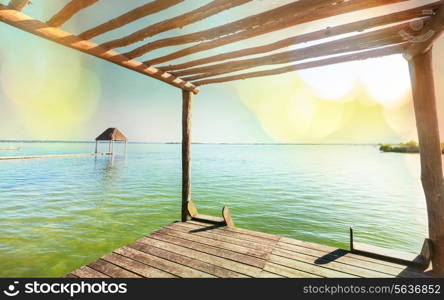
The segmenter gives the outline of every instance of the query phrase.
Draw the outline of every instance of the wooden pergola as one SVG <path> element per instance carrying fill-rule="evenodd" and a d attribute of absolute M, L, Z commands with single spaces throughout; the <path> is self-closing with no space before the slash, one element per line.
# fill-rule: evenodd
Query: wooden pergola
<path fill-rule="evenodd" d="M 435 272 L 444 274 L 444 183 L 432 64 L 432 46 L 444 28 L 444 0 L 404 10 L 397 10 L 389 14 L 373 17 L 290 37 L 268 44 L 218 54 L 173 65 L 168 62 L 197 53 L 302 24 L 330 17 L 398 3 L 412 3 L 412 0 L 298 0 L 262 13 L 245 17 L 213 28 L 205 28 L 200 31 L 164 38 L 153 39 L 156 35 L 174 29 L 179 29 L 235 7 L 240 6 L 256 0 L 214 0 L 193 10 L 146 27 L 122 37 L 100 44 L 95 43 L 93 39 L 103 34 L 124 26 L 141 18 L 174 6 L 186 0 L 152 0 L 117 17 L 84 32 L 75 34 L 65 31 L 60 27 L 82 10 L 98 2 L 100 0 L 71 0 L 46 22 L 34 19 L 21 12 L 30 0 L 11 0 L 7 6 L 0 4 L 0 20 L 12 26 L 82 52 L 86 53 L 172 85 L 182 90 L 183 100 L 182 185 L 182 221 L 199 215 L 191 200 L 191 115 L 193 94 L 198 94 L 200 86 L 256 77 L 267 76 L 344 62 L 360 60 L 396 54 L 403 54 L 410 66 L 414 105 L 420 148 L 422 180 L 427 204 L 429 237 L 432 243 L 432 264 Z M 156 49 L 184 45 L 182 49 L 147 61 L 137 59 Z M 132 45 L 149 38 L 149 42 L 139 45 L 127 53 L 120 53 L 114 49 Z M 322 43 L 289 50 L 292 46 L 317 41 Z M 225 220 L 230 220 L 228 210 L 224 210 Z M 338 37 L 337 39 L 321 42 L 324 38 Z M 258 71 L 249 70 L 257 67 L 264 67 Z"/>

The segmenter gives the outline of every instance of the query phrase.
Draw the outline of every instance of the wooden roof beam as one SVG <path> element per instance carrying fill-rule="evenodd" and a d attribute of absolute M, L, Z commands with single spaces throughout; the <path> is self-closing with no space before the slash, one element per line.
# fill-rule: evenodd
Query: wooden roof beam
<path fill-rule="evenodd" d="M 440 2 L 436 2 L 431 4 L 407 10 L 351 23 L 328 28 L 292 37 L 272 43 L 266 45 L 233 51 L 187 62 L 180 64 L 165 66 L 160 66 L 159 69 L 166 71 L 178 70 L 195 67 L 200 65 L 223 61 L 236 58 L 252 55 L 261 54 L 291 46 L 296 44 L 310 42 L 347 33 L 360 32 L 372 28 L 392 24 L 422 17 L 436 10 L 440 7 Z M 168 58 L 168 55 L 160 58 L 143 62 L 149 65 L 154 65 Z M 193 51 L 189 51 L 190 55 Z"/>
<path fill-rule="evenodd" d="M 370 48 L 377 48 L 385 45 L 401 43 L 404 39 L 398 32 L 407 27 L 408 23 L 401 24 L 378 30 L 332 41 L 320 44 L 302 48 L 254 58 L 248 59 L 228 61 L 228 62 L 178 71 L 173 73 L 175 76 L 182 76 L 194 74 L 211 74 L 216 73 L 218 75 L 261 66 L 275 64 L 280 64 L 318 57 L 338 54 L 348 52 L 364 50 Z"/>
<path fill-rule="evenodd" d="M 200 90 L 192 84 L 184 81 L 168 73 L 146 65 L 137 61 L 129 59 L 116 51 L 104 49 L 96 44 L 90 41 L 83 40 L 72 34 L 55 27 L 51 27 L 45 23 L 34 19 L 18 11 L 9 9 L 5 6 L 0 4 L 0 21 L 22 30 L 52 41 L 113 63 L 137 72 L 157 79 L 184 90 L 190 91 L 197 94 Z"/>
<path fill-rule="evenodd" d="M 246 3 L 253 0 L 213 0 L 213 1 L 190 12 L 178 16 L 152 25 L 144 28 L 125 37 L 107 42 L 101 45 L 102 47 L 112 49 L 127 46 L 155 35 L 163 32 L 177 28 L 181 28 L 185 26 L 232 8 Z"/>
<path fill-rule="evenodd" d="M 125 25 L 147 16 L 161 11 L 178 4 L 185 0 L 155 0 L 129 11 L 122 15 L 100 25 L 90 29 L 80 34 L 79 37 L 83 39 L 91 39 L 97 36 L 118 28 Z"/>
<path fill-rule="evenodd" d="M 24 9 L 25 6 L 29 4 L 30 1 L 28 0 L 11 0 L 8 5 L 8 8 L 20 11 Z"/>
<path fill-rule="evenodd" d="M 138 57 L 156 49 L 196 42 L 209 41 L 171 54 L 161 60 L 155 60 L 159 63 L 182 57 L 190 54 L 214 48 L 261 35 L 267 33 L 287 28 L 293 26 L 333 16 L 364 9 L 390 4 L 408 1 L 410 0 L 350 0 L 346 1 L 342 0 L 300 0 L 257 15 L 252 16 L 220 26 L 205 30 L 189 34 L 158 40 L 141 46 L 125 54 L 129 57 L 133 58 Z"/>
<path fill-rule="evenodd" d="M 303 63 L 262 71 L 252 72 L 236 75 L 203 80 L 194 82 L 192 83 L 198 86 L 210 84 L 227 82 L 252 78 L 276 75 L 307 69 L 331 65 L 341 63 L 380 57 L 403 53 L 406 44 L 400 44 L 392 46 L 350 54 Z"/>
<path fill-rule="evenodd" d="M 47 22 L 50 26 L 55 27 L 59 27 L 69 20 L 70 19 L 77 13 L 83 9 L 92 5 L 99 1 L 100 0 L 72 0 L 69 2 L 57 13 Z"/>
<path fill-rule="evenodd" d="M 444 29 L 444 0 L 439 0 L 440 5 L 439 10 L 430 23 L 425 25 L 420 32 L 413 40 L 412 45 L 405 51 L 404 56 L 407 60 L 411 60 L 415 56 L 419 54 L 424 54 L 428 52 L 433 45 L 435 41 L 439 38 L 442 33 Z"/>

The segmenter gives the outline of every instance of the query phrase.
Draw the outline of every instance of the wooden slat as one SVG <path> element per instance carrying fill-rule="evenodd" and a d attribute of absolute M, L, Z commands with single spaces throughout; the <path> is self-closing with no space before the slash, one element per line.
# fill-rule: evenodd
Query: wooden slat
<path fill-rule="evenodd" d="M 276 255 L 260 254 L 258 255 L 265 256 L 266 260 L 253 260 L 250 258 L 246 259 L 245 256 L 237 256 L 233 255 L 233 252 L 241 253 L 244 255 L 257 257 L 257 252 L 255 251 L 249 252 L 247 248 L 231 245 L 227 243 L 223 243 L 212 241 L 208 239 L 197 236 L 193 233 L 180 233 L 176 231 L 163 228 L 159 233 L 175 236 L 187 240 L 187 244 L 194 249 L 205 251 L 209 249 L 219 255 L 228 255 L 223 257 L 225 257 L 259 267 L 264 267 L 267 260 L 274 263 L 292 267 L 300 271 L 313 274 L 324 277 L 353 277 L 353 272 L 356 273 L 356 269 L 360 270 L 359 268 L 333 262 L 327 267 L 324 265 L 317 265 L 313 262 L 319 258 L 300 254 L 297 262 L 293 262 L 289 265 L 284 263 L 287 259 Z M 387 274 L 380 274 L 376 272 L 365 272 L 368 270 L 362 270 L 362 274 L 369 274 L 383 276 L 387 277 Z M 199 245 L 199 243 L 207 245 L 211 245 L 211 248 Z M 295 258 L 298 254 L 294 254 L 291 258 Z M 214 247 L 219 248 L 219 250 L 215 250 Z M 328 263 L 325 259 L 323 262 Z M 257 241 L 260 243 L 262 239 Z"/>
<path fill-rule="evenodd" d="M 73 275 L 83 278 L 108 278 L 110 277 L 106 275 L 91 268 L 87 266 L 84 266 L 72 272 Z"/>
<path fill-rule="evenodd" d="M 79 276 L 77 276 L 71 273 L 69 273 L 65 275 L 64 274 L 63 278 L 79 278 Z"/>
<path fill-rule="evenodd" d="M 138 278 L 142 277 L 136 274 L 135 274 L 115 265 L 101 259 L 99 259 L 87 265 L 89 267 L 108 276 L 115 278 Z"/>
<path fill-rule="evenodd" d="M 209 77 L 261 66 L 287 63 L 326 56 L 375 48 L 401 43 L 403 39 L 398 33 L 401 29 L 405 28 L 406 24 L 401 24 L 392 27 L 336 40 L 329 42 L 307 47 L 254 58 L 239 60 L 234 60 L 222 63 L 182 70 L 173 73 L 177 76 L 183 76 L 193 74 L 199 74 L 190 78 L 193 80 Z"/>
<path fill-rule="evenodd" d="M 260 54 L 277 50 L 290 46 L 302 43 L 310 42 L 347 33 L 360 32 L 372 28 L 406 21 L 417 18 L 424 17 L 424 10 L 436 11 L 439 6 L 439 1 L 435 3 L 403 11 L 377 17 L 328 28 L 292 37 L 262 46 L 254 47 L 220 54 L 179 64 L 166 66 L 160 66 L 159 69 L 166 71 L 178 70 L 195 67 L 195 66 L 232 59 L 245 56 Z M 149 65 L 153 65 L 170 60 L 170 58 L 165 56 L 144 62 Z M 199 45 L 188 48 L 197 47 L 201 47 Z M 190 54 L 195 52 L 190 51 Z M 174 56 L 172 59 L 177 58 Z"/>
<path fill-rule="evenodd" d="M 44 38 L 63 45 L 77 50 L 97 57 L 137 72 L 157 79 L 179 88 L 196 93 L 200 90 L 191 84 L 175 77 L 169 73 L 163 72 L 153 67 L 149 67 L 140 62 L 134 60 L 130 60 L 126 57 L 113 50 L 106 50 L 91 42 L 83 40 L 74 35 L 57 28 L 47 26 L 47 24 L 34 19 L 22 13 L 8 8 L 0 4 L 0 21 L 20 29 Z"/>
<path fill-rule="evenodd" d="M 259 275 L 262 269 L 250 266 L 224 258 L 214 255 L 192 249 L 188 248 L 185 246 L 174 244 L 176 243 L 171 243 L 171 239 L 166 236 L 162 235 L 150 235 L 150 237 L 145 237 L 138 240 L 138 242 L 150 245 L 183 255 L 192 258 L 200 260 L 210 264 L 214 265 L 231 270 L 235 272 L 247 275 L 251 277 L 255 277 Z"/>
<path fill-rule="evenodd" d="M 258 251 L 261 253 L 269 253 L 273 250 L 272 246 L 257 243 L 246 240 L 242 240 L 240 243 L 240 240 L 234 237 L 225 235 L 220 233 L 216 231 L 210 230 L 201 231 L 199 227 L 189 227 L 185 226 L 184 227 L 185 223 L 176 223 L 178 224 L 171 225 L 174 229 L 186 232 L 192 231 L 194 235 L 200 236 L 212 239 L 218 241 L 230 244 L 237 245 Z M 186 223 L 188 225 L 189 222 Z"/>
<path fill-rule="evenodd" d="M 124 256 L 143 263 L 156 268 L 167 272 L 180 277 L 191 278 L 214 278 L 215 276 L 209 274 L 183 265 L 172 262 L 144 252 L 139 251 L 133 248 L 127 247 L 125 246 L 114 251 L 114 252 Z"/>
<path fill-rule="evenodd" d="M 100 258 L 111 263 L 119 266 L 132 272 L 147 278 L 173 278 L 177 276 L 155 268 L 121 255 L 114 253 L 112 253 Z"/>
<path fill-rule="evenodd" d="M 321 278 L 321 276 L 316 275 L 309 273 L 304 272 L 290 268 L 280 265 L 273 263 L 267 262 L 263 270 L 280 275 L 284 277 L 293 278 Z"/>
<path fill-rule="evenodd" d="M 370 8 L 393 3 L 403 2 L 409 0 L 375 0 L 371 1 L 365 0 L 336 1 L 332 0 L 300 0 L 272 10 L 227 24 L 198 32 L 159 40 L 145 44 L 125 54 L 129 57 L 133 58 L 138 57 L 146 53 L 160 48 L 196 42 L 209 41 L 215 39 L 211 44 L 201 45 L 199 51 L 207 50 L 224 45 L 286 28 L 304 23 L 359 10 Z M 188 54 L 187 49 L 184 53 L 180 53 L 175 58 L 181 57 Z M 169 56 L 168 60 L 173 59 Z"/>
<path fill-rule="evenodd" d="M 69 2 L 57 13 L 47 22 L 50 26 L 58 27 L 62 25 L 70 19 L 77 13 L 83 9 L 92 5 L 99 1 L 100 0 L 72 0 Z"/>
<path fill-rule="evenodd" d="M 183 27 L 224 11 L 251 1 L 253 0 L 213 0 L 213 1 L 192 11 L 173 18 L 152 25 L 131 34 L 125 37 L 107 42 L 101 45 L 102 47 L 110 49 L 126 46 L 137 42 L 169 30 Z"/>
<path fill-rule="evenodd" d="M 31 1 L 27 0 L 11 0 L 8 5 L 8 8 L 20 11 L 23 10 L 26 5 Z"/>
<path fill-rule="evenodd" d="M 233 237 L 232 233 L 240 233 L 244 235 L 237 235 L 238 238 L 242 236 L 242 243 L 253 249 L 256 244 L 252 244 L 250 241 L 251 237 L 261 237 L 270 240 L 267 244 L 267 248 L 271 241 L 272 242 L 271 247 L 276 247 L 285 249 L 295 251 L 294 246 L 305 248 L 303 251 L 315 250 L 324 252 L 326 254 L 332 254 L 339 249 L 330 246 L 292 239 L 287 237 L 281 237 L 260 232 L 258 232 L 242 228 L 236 228 L 220 227 L 218 231 L 213 231 L 213 235 L 217 234 L 220 238 L 227 234 L 231 234 L 226 237 Z M 349 253 L 346 256 L 354 258 L 358 261 L 375 263 L 396 268 L 403 270 L 407 266 L 394 263 L 382 261 L 375 259 Z M 194 221 L 190 221 L 185 223 L 179 223 L 173 224 L 190 228 L 193 232 L 198 230 L 199 234 L 209 231 L 201 231 L 209 225 Z M 238 243 L 240 239 L 231 239 L 230 242 L 234 243 Z"/>
<path fill-rule="evenodd" d="M 79 33 L 79 37 L 87 40 L 110 31 L 118 28 L 135 21 L 139 19 L 166 9 L 180 3 L 185 0 L 155 0 L 131 10 L 126 13 L 115 18 L 100 25 L 90 29 L 80 34 Z"/>
<path fill-rule="evenodd" d="M 197 270 L 199 270 L 217 277 L 228 278 L 244 278 L 248 277 L 248 276 L 217 266 L 192 258 L 185 256 L 146 244 L 135 242 L 128 246 L 137 250 L 157 256 Z"/>
<path fill-rule="evenodd" d="M 250 249 L 246 247 L 234 244 L 216 240 L 206 237 L 201 236 L 197 233 L 193 233 L 185 232 L 184 228 L 172 227 L 165 227 L 157 232 L 196 242 L 210 246 L 224 249 L 232 251 L 238 253 L 262 259 L 267 259 L 271 251 L 262 251 L 254 249 Z"/>
<path fill-rule="evenodd" d="M 265 251 L 256 250 L 256 248 L 250 248 L 252 243 L 250 242 L 245 243 L 245 239 L 239 240 L 230 240 L 230 242 L 221 242 L 216 238 L 222 235 L 216 233 L 211 235 L 211 230 L 207 233 L 200 231 L 194 231 L 188 235 L 202 237 L 200 240 L 196 238 L 196 241 L 218 247 L 224 248 L 254 256 L 267 259 L 271 253 L 288 258 L 292 258 L 295 252 L 301 254 L 311 255 L 315 259 L 321 258 L 325 260 L 333 261 L 349 265 L 356 266 L 388 274 L 395 276 L 400 274 L 405 268 L 404 266 L 401 268 L 381 265 L 370 262 L 363 262 L 361 259 L 351 258 L 343 256 L 335 255 L 337 249 L 327 251 L 321 251 L 316 249 L 306 248 L 301 246 L 289 244 L 282 242 L 277 243 L 274 247 L 270 247 Z M 163 228 L 171 228 L 178 231 L 185 232 L 190 232 L 192 227 L 180 226 L 184 223 L 177 223 Z M 412 276 L 415 274 L 405 274 Z M 210 241 L 214 239 L 217 241 Z M 181 235 L 185 238 L 185 235 Z"/>
<path fill-rule="evenodd" d="M 316 273 L 312 266 L 302 265 L 300 270 L 313 273 L 319 276 L 336 277 L 351 277 L 355 276 L 380 277 L 396 276 L 400 274 L 402 270 L 395 268 L 386 267 L 381 265 L 365 264 L 367 268 L 363 267 L 363 263 L 359 260 L 340 257 L 329 256 L 324 252 L 282 243 L 278 243 L 275 247 L 271 248 L 272 254 L 268 253 L 263 254 L 259 253 L 260 257 L 266 257 L 267 260 L 275 263 L 282 264 L 287 259 L 294 259 L 298 261 L 290 264 L 294 266 L 301 263 L 303 264 L 307 263 L 313 265 L 318 265 L 325 268 L 333 270 L 334 272 L 327 271 L 322 269 Z M 253 251 L 249 252 L 247 248 L 237 246 L 236 244 L 244 244 L 246 237 L 239 234 L 239 241 L 232 241 L 231 244 L 223 242 L 215 242 L 210 240 L 211 236 L 207 238 L 201 238 L 202 231 L 190 231 L 181 225 L 185 223 L 178 223 L 164 228 L 170 228 L 184 232 L 188 232 L 188 234 L 180 234 L 169 232 L 165 233 L 172 234 L 182 238 L 196 241 L 218 247 L 248 254 L 254 256 L 258 256 L 258 251 Z M 214 236 L 220 235 L 216 231 Z M 341 274 L 332 274 L 337 271 Z M 284 263 L 285 267 L 289 265 Z M 282 257 L 282 259 L 278 258 L 277 256 Z M 261 241 L 257 240 L 258 244 Z M 407 273 L 406 275 L 402 277 L 407 277 Z"/>
<path fill-rule="evenodd" d="M 301 63 L 269 70 L 260 71 L 243 73 L 243 74 L 221 77 L 193 82 L 196 86 L 209 84 L 220 83 L 253 78 L 276 75 L 307 69 L 325 66 L 347 62 L 361 60 L 363 60 L 402 53 L 402 52 L 407 44 L 401 44 L 399 45 L 391 46 L 378 49 L 365 51 L 357 53 L 339 56 L 331 58 L 323 59 L 305 63 Z"/>
<path fill-rule="evenodd" d="M 444 29 L 444 0 L 439 1 L 440 4 L 439 11 L 436 16 L 433 17 L 433 21 L 429 24 L 424 26 L 424 27 L 419 34 L 420 40 L 413 44 L 410 48 L 406 50 L 405 55 L 407 59 L 412 59 L 415 55 L 422 54 L 426 53 L 432 47 L 434 43 L 441 35 Z"/>
<path fill-rule="evenodd" d="M 199 243 L 192 240 L 194 238 L 190 235 L 189 239 L 184 239 L 177 236 L 174 232 L 170 231 L 166 232 L 164 231 L 160 231 L 150 235 L 150 237 L 158 239 L 181 246 L 189 248 L 209 254 L 239 262 L 247 266 L 251 266 L 259 268 L 263 268 L 266 262 L 264 259 L 261 259 L 247 255 L 231 251 L 223 248 L 219 248 Z"/>
<path fill-rule="evenodd" d="M 262 232 L 250 230 L 243 228 L 236 227 L 232 228 L 227 227 L 223 227 L 224 230 L 235 232 L 243 233 L 258 237 L 259 237 L 272 240 L 277 241 L 281 240 L 282 237 L 273 234 Z M 208 226 L 208 225 L 201 222 L 194 221 L 190 221 L 186 223 L 179 223 L 177 224 L 184 225 L 197 225 L 201 227 L 201 228 L 204 227 Z"/>

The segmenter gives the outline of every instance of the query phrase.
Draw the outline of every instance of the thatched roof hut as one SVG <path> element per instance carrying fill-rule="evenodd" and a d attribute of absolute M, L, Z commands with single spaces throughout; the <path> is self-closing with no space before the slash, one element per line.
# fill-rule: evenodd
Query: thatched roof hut
<path fill-rule="evenodd" d="M 123 135 L 123 133 L 116 128 L 109 128 L 107 129 L 94 140 L 99 141 L 116 141 L 127 142 L 127 138 Z"/>
<path fill-rule="evenodd" d="M 96 143 L 95 152 L 96 154 L 98 151 L 98 145 L 99 141 L 109 141 L 109 152 L 107 153 L 112 154 L 114 151 L 114 143 L 115 141 L 120 142 L 125 142 L 125 154 L 126 152 L 126 146 L 128 141 L 121 131 L 116 128 L 108 128 L 101 134 L 95 139 Z"/>

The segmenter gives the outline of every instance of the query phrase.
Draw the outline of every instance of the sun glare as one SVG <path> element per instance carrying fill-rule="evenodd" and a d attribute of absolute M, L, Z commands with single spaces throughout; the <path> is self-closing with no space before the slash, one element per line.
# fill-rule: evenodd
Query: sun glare
<path fill-rule="evenodd" d="M 404 59 L 399 55 L 392 56 L 373 59 L 361 62 L 361 66 L 359 74 L 360 78 L 368 92 L 374 101 L 385 107 L 395 107 L 400 105 L 406 101 L 408 92 L 410 91 L 410 82 L 408 65 Z"/>

